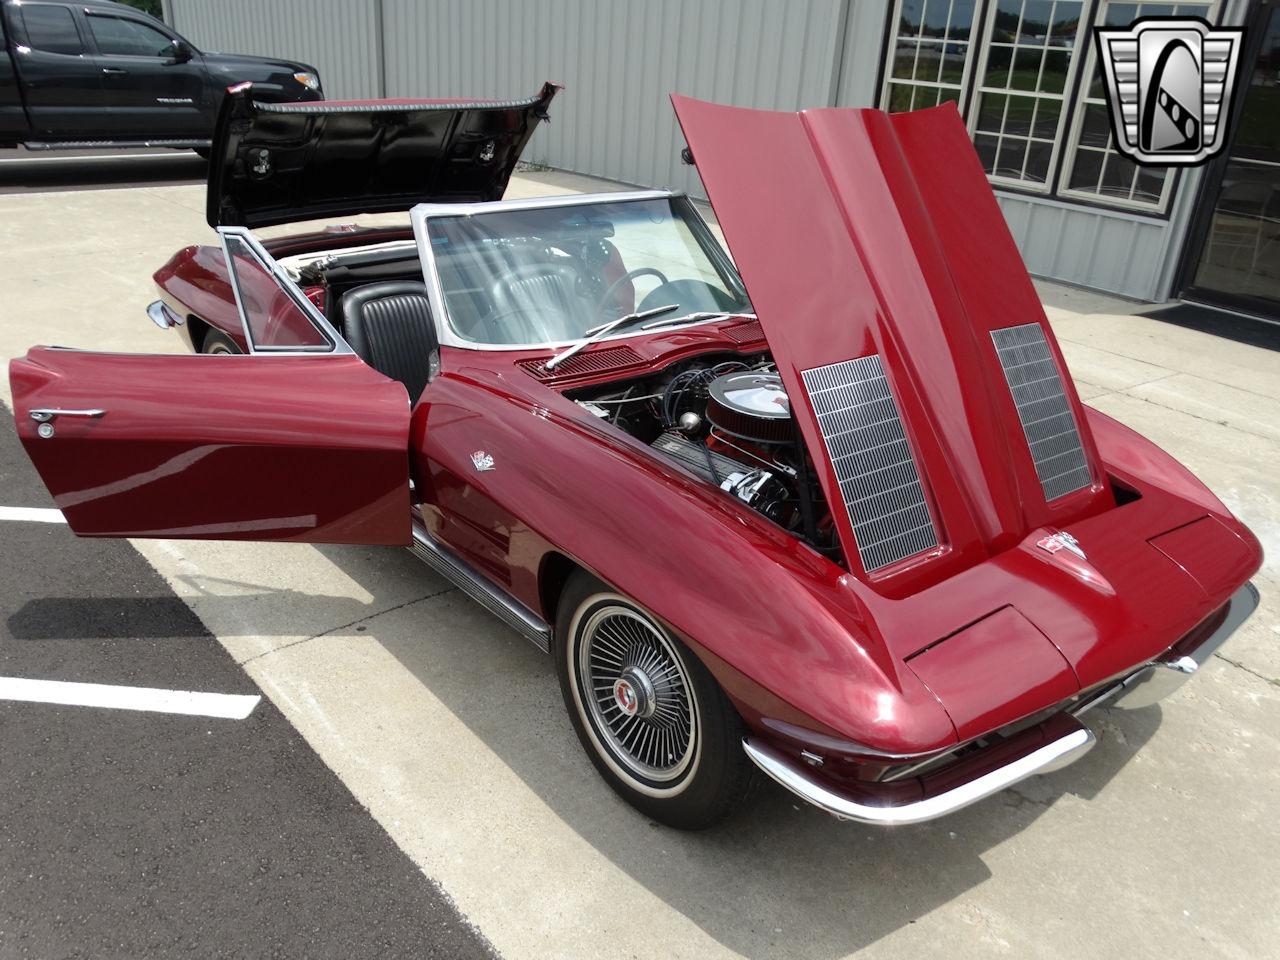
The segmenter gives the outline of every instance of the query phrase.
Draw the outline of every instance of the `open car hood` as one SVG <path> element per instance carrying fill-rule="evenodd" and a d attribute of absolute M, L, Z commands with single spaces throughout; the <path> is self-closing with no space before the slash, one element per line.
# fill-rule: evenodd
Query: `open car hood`
<path fill-rule="evenodd" d="M 1044 312 L 962 121 L 952 105 L 894 116 L 876 110 L 826 109 L 792 113 L 739 109 L 676 96 L 672 100 L 692 155 L 767 338 L 834 519 L 850 569 L 888 596 L 905 596 L 1003 552 L 1041 526 L 1062 526 L 1115 505 L 1080 403 Z"/>
<path fill-rule="evenodd" d="M 420 202 L 483 201 L 500 199 L 516 164 L 538 121 L 547 119 L 547 108 L 560 87 L 548 82 L 534 98 L 510 101 L 440 101 L 416 100 L 341 101 L 271 104 L 253 101 L 251 84 L 231 88 L 219 114 L 210 161 L 206 216 L 210 225 L 258 226 L 375 212 L 406 211 Z"/>

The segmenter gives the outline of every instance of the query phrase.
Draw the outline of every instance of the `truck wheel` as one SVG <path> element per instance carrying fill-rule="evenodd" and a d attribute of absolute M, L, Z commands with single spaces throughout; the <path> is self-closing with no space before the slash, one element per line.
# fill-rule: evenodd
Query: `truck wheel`
<path fill-rule="evenodd" d="M 216 330 L 211 329 L 205 334 L 201 346 L 201 352 L 205 354 L 224 355 L 231 355 L 243 353 L 238 346 L 226 335 Z"/>
<path fill-rule="evenodd" d="M 634 602 L 581 571 L 570 578 L 560 602 L 555 633 L 554 652 L 565 705 L 579 739 L 599 773 L 619 795 L 650 818 L 679 829 L 701 829 L 722 820 L 748 792 L 755 770 L 742 748 L 743 724 L 729 700 L 701 662 L 672 634 Z"/>

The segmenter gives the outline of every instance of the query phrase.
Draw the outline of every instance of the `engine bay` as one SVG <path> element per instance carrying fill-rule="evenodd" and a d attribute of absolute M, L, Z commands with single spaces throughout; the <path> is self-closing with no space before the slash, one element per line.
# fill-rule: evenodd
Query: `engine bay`
<path fill-rule="evenodd" d="M 565 391 L 566 397 L 600 419 L 647 445 L 654 454 L 730 495 L 842 566 L 843 557 L 826 500 L 791 414 L 790 401 L 770 354 L 717 351 L 678 361 L 655 373 Z M 338 304 L 344 292 L 370 282 L 421 275 L 415 247 L 401 241 L 366 249 L 330 251 L 322 257 L 302 256 L 280 261 L 301 283 L 322 285 L 329 318 L 341 331 L 343 320 Z"/>
<path fill-rule="evenodd" d="M 833 560 L 842 562 L 838 539 L 825 498 L 791 414 L 790 400 L 769 354 L 707 354 L 675 364 L 656 374 L 565 392 L 581 408 L 646 444 L 654 453 L 730 495 Z"/>

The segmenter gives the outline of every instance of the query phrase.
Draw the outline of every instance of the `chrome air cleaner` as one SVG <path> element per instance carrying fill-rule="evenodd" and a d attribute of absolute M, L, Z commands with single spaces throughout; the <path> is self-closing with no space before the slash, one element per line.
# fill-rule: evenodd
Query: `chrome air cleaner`
<path fill-rule="evenodd" d="M 789 399 L 777 374 L 756 372 L 734 372 L 715 379 L 708 387 L 709 394 L 706 416 L 713 425 L 728 434 L 759 443 L 788 443 L 794 440 Z"/>

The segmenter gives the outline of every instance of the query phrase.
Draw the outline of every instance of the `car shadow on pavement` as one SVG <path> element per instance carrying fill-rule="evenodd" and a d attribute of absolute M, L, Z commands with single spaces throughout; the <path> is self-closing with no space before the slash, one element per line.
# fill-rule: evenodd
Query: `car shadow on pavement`
<path fill-rule="evenodd" d="M 127 640 L 156 637 L 207 637 L 208 628 L 181 597 L 118 597 L 52 596 L 30 599 L 9 616 L 6 624 L 13 639 L 25 641 L 60 640 Z M 198 578 L 202 584 L 212 580 L 239 591 L 215 596 L 207 593 L 200 599 L 207 614 L 211 602 L 240 611 L 250 611 L 246 618 L 258 634 L 274 637 L 290 636 L 298 625 L 296 610 L 304 608 L 315 621 L 340 624 L 357 622 L 369 614 L 369 606 L 353 598 L 322 596 L 211 578 Z M 190 582 L 197 578 L 182 578 Z"/>
<path fill-rule="evenodd" d="M 171 637 L 204 637 L 208 635 L 206 627 L 179 597 L 78 597 L 45 597 L 29 600 L 8 618 L 7 625 L 12 637 L 18 640 L 109 639 Z"/>
<path fill-rule="evenodd" d="M 193 153 L 182 151 L 165 151 L 147 155 L 138 155 L 131 151 L 121 151 L 118 155 L 108 151 L 95 151 L 95 156 L 88 157 L 60 152 L 52 153 L 19 151 L 0 158 L 0 193 L 24 193 L 81 189 L 92 190 L 131 187 L 152 184 L 203 184 L 207 175 L 207 162 Z"/>
<path fill-rule="evenodd" d="M 840 822 L 802 803 L 771 781 L 763 781 L 740 810 L 716 828 L 694 834 L 670 830 L 643 817 L 611 793 L 582 752 L 566 716 L 551 660 L 455 590 L 386 619 L 374 618 L 359 642 L 378 641 L 537 794 L 553 813 L 614 864 L 730 950 L 752 958 L 773 956 L 828 960 L 854 952 L 955 899 L 991 877 L 983 855 L 1019 834 L 1067 794 L 1086 801 L 1094 798 L 1159 729 L 1160 707 L 1137 711 L 1098 711 L 1088 718 L 1100 741 L 1088 755 L 1062 771 L 1025 781 L 1012 789 L 934 823 L 888 829 Z M 376 596 L 377 570 L 338 547 L 319 549 Z M 405 629 L 405 614 L 431 624 L 429 630 Z"/>
<path fill-rule="evenodd" d="M 236 590 L 232 596 L 205 591 L 196 605 L 206 623 L 241 621 L 263 636 L 295 634 L 299 609 L 352 629 L 350 637 L 340 627 L 326 643 L 379 644 L 535 793 L 553 815 L 616 867 L 727 948 L 751 958 L 781 956 L 814 960 L 841 958 L 964 896 L 992 875 L 983 856 L 1019 834 L 1068 794 L 1087 801 L 1094 798 L 1155 732 L 1160 724 L 1160 707 L 1139 711 L 1099 711 L 1088 718 L 1100 741 L 1092 752 L 1065 770 L 1033 779 L 938 822 L 890 829 L 838 822 L 762 778 L 752 797 L 727 821 L 705 832 L 687 833 L 667 829 L 643 817 L 612 793 L 582 752 L 564 711 L 552 662 L 455 589 L 439 593 L 440 581 L 406 551 L 323 546 L 316 549 L 374 598 L 372 603 L 205 577 Z M 14 637 L 29 640 L 64 638 L 70 622 L 99 639 L 133 639 L 157 620 L 156 597 L 31 599 L 8 619 Z M 173 597 L 166 636 L 195 635 L 201 621 Z M 387 584 L 421 581 L 423 601 L 392 604 Z"/>

